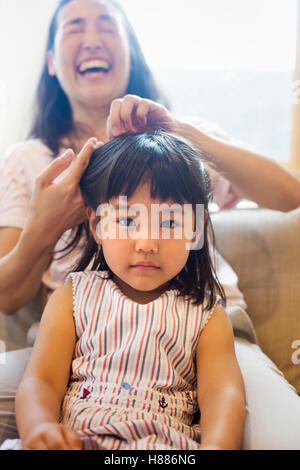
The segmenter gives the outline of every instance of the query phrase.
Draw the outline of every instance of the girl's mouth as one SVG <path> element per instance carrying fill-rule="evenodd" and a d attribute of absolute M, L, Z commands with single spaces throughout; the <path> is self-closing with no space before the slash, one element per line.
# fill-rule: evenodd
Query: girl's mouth
<path fill-rule="evenodd" d="M 135 264 L 130 267 L 135 268 L 141 270 L 150 271 L 160 269 L 160 267 L 155 265 L 154 263 L 150 262 L 142 262 L 142 261 Z"/>

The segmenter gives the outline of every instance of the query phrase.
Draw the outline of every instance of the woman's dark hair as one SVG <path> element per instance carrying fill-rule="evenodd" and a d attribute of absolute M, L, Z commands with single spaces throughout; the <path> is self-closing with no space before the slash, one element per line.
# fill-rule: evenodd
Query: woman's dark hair
<path fill-rule="evenodd" d="M 214 239 L 212 226 L 208 211 L 208 205 L 210 198 L 210 182 L 198 153 L 187 144 L 176 137 L 160 130 L 153 133 L 128 134 L 117 137 L 93 152 L 90 162 L 80 181 L 80 186 L 83 198 L 87 206 L 92 208 L 96 211 L 100 204 L 108 203 L 113 198 L 125 195 L 130 198 L 140 184 L 149 181 L 151 198 L 158 198 L 163 202 L 169 199 L 179 204 L 190 203 L 195 211 L 196 204 L 203 204 L 207 217 L 204 228 L 202 249 L 190 250 L 186 265 L 176 277 L 170 281 L 170 286 L 179 290 L 179 295 L 185 295 L 198 304 L 206 302 L 205 307 L 211 309 L 218 293 L 226 303 L 224 292 L 218 280 L 212 263 L 208 239 L 210 235 L 214 245 Z M 106 271 L 108 277 L 112 278 L 112 273 L 106 262 L 102 249 L 98 250 L 98 245 L 89 231 L 82 256 L 72 271 L 84 271 L 92 261 L 91 270 Z"/>
<path fill-rule="evenodd" d="M 47 62 L 45 53 L 45 60 L 38 86 L 36 96 L 36 110 L 32 128 L 30 132 L 30 137 L 40 138 L 48 147 L 52 151 L 54 156 L 57 156 L 59 152 L 59 140 L 75 129 L 70 104 L 56 76 L 49 76 Z M 115 0 L 106 0 L 110 4 L 121 14 L 128 37 L 130 48 L 131 69 L 128 86 L 126 94 L 134 94 L 143 98 L 147 98 L 160 103 L 168 107 L 168 103 L 158 88 L 148 65 L 147 64 L 135 33 L 124 11 Z M 57 18 L 60 11 L 64 6 L 72 0 L 60 0 L 56 9 L 52 17 L 49 29 L 46 52 L 54 50 L 54 45 L 57 26 Z"/>

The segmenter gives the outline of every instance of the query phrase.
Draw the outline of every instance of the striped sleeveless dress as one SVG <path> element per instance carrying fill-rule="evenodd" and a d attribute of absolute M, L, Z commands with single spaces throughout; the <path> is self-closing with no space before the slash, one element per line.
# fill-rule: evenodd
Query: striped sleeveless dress
<path fill-rule="evenodd" d="M 196 391 L 195 353 L 200 334 L 214 310 L 206 311 L 177 295 L 178 291 L 170 289 L 149 304 L 139 304 L 126 297 L 114 282 L 106 277 L 105 272 L 94 271 L 70 272 L 64 283 L 72 282 L 76 343 L 72 363 L 72 369 L 67 391 L 62 404 L 61 422 L 77 431 L 81 436 L 85 449 L 129 450 L 134 449 L 198 449 L 200 441 L 200 426 L 193 424 L 194 415 L 198 410 Z"/>

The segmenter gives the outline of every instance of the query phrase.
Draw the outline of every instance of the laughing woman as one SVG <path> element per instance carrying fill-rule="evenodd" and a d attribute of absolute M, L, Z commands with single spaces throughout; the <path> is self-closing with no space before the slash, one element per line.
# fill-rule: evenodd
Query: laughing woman
<path fill-rule="evenodd" d="M 37 110 L 30 139 L 11 148 L 1 162 L 0 186 L 0 310 L 7 315 L 11 315 L 33 298 L 43 282 L 51 291 L 63 284 L 67 274 L 80 256 L 88 229 L 85 207 L 79 188 L 79 182 L 94 148 L 123 133 L 145 132 L 161 129 L 175 133 L 202 150 L 214 169 L 207 165 L 215 189 L 215 199 L 221 209 L 233 207 L 239 198 L 245 197 L 266 208 L 288 211 L 300 206 L 300 184 L 288 171 L 269 159 L 238 147 L 206 131 L 204 126 L 197 127 L 178 119 L 169 111 L 167 102 L 159 90 L 147 65 L 133 30 L 120 6 L 113 0 L 64 0 L 59 2 L 50 25 L 45 62 L 37 92 Z M 216 254 L 216 271 L 225 291 L 228 303 L 227 312 L 230 317 L 232 309 L 240 311 L 233 324 L 236 351 L 246 386 L 247 410 L 243 449 L 299 449 L 300 421 L 300 399 L 275 366 L 258 347 L 252 322 L 245 311 L 246 304 L 238 288 L 236 275 L 221 256 Z M 1 404 L 1 439 L 17 437 L 13 411 L 15 394 L 31 350 L 6 353 L 7 366 L 0 369 L 1 396 L 6 397 Z M 63 256 L 52 256 L 54 252 L 67 251 Z M 242 338 L 237 336 L 243 324 Z M 226 180 L 218 174 L 226 174 Z"/>

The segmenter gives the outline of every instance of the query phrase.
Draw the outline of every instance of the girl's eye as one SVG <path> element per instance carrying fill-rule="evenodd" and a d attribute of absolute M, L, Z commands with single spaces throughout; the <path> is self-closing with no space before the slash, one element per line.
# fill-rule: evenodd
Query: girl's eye
<path fill-rule="evenodd" d="M 175 228 L 175 227 L 177 224 L 175 220 L 167 220 L 163 222 L 162 222 L 161 226 L 163 227 L 161 228 Z"/>
<path fill-rule="evenodd" d="M 118 219 L 118 223 L 122 226 L 130 226 L 135 225 L 135 223 L 133 219 L 126 217 Z"/>

